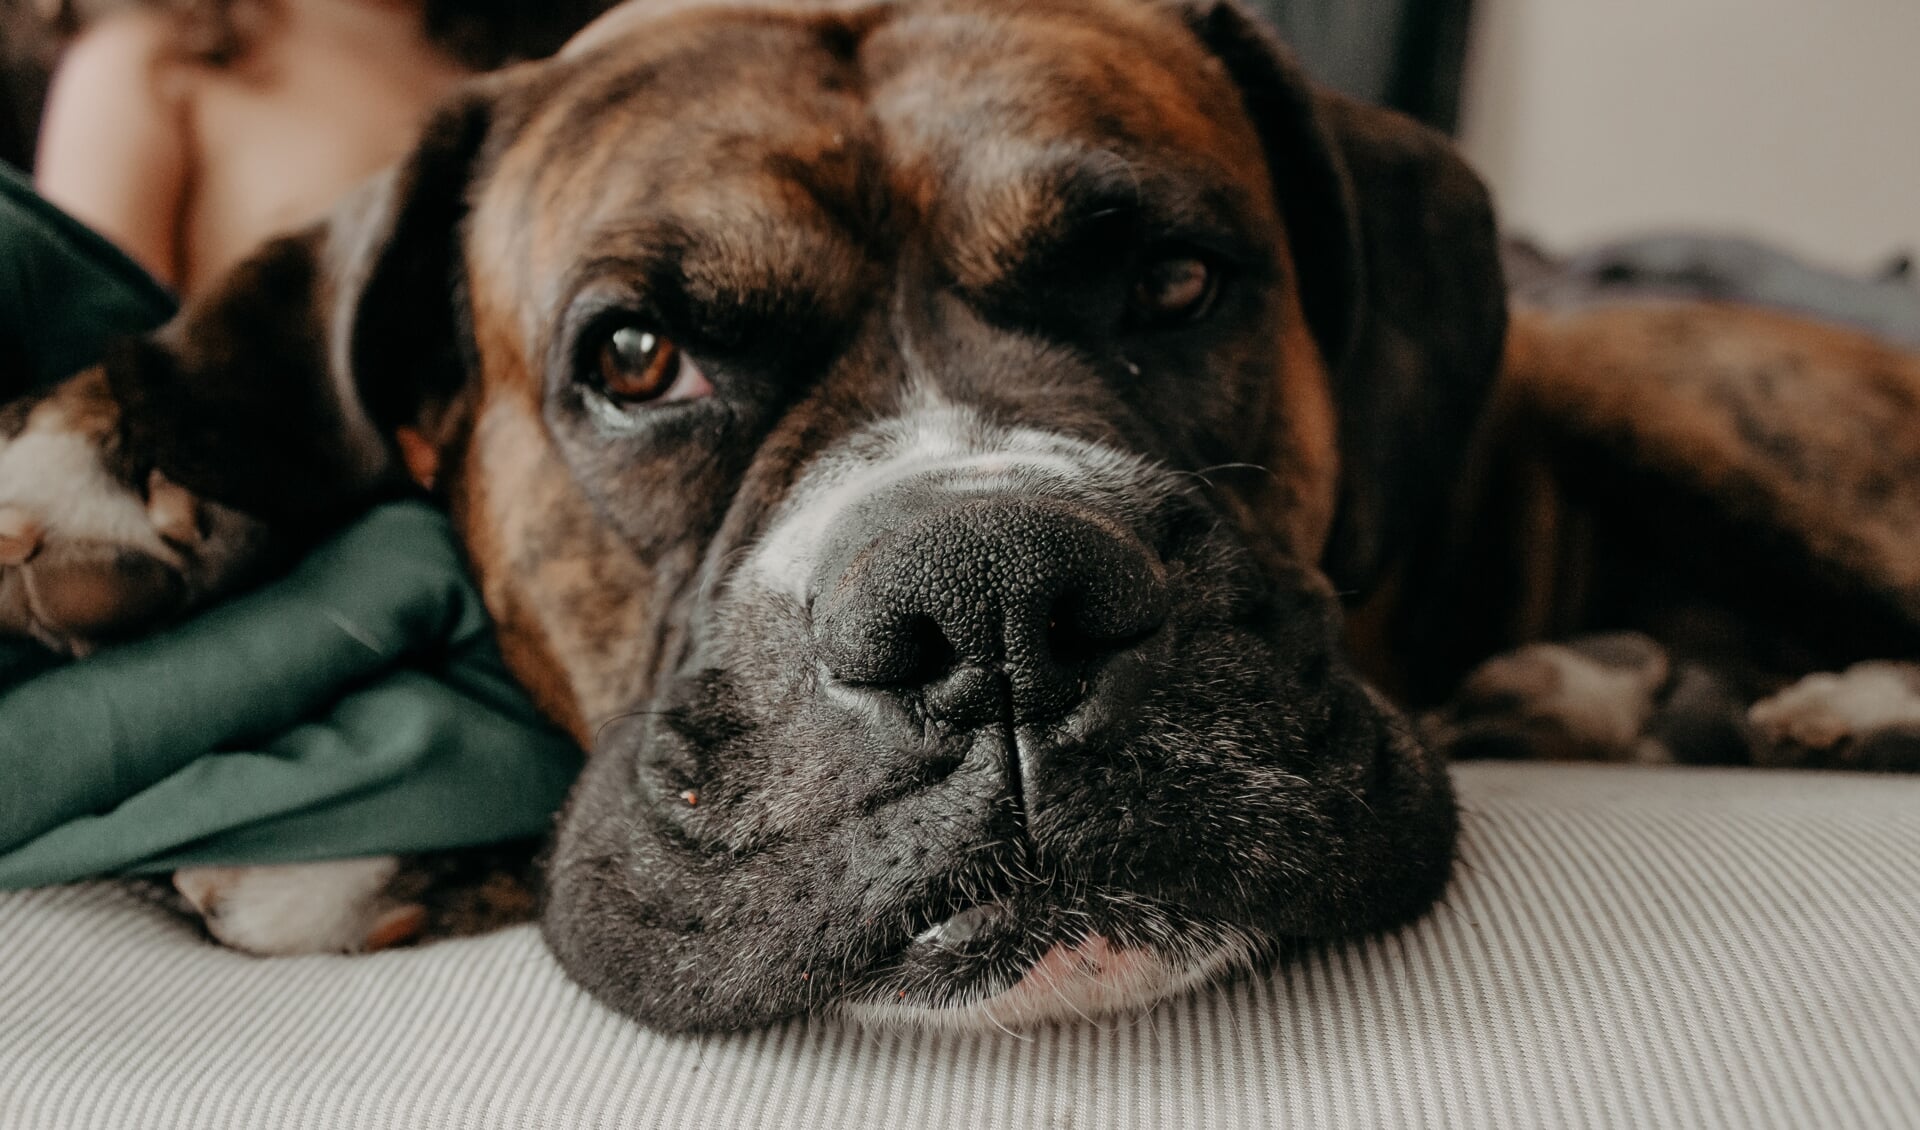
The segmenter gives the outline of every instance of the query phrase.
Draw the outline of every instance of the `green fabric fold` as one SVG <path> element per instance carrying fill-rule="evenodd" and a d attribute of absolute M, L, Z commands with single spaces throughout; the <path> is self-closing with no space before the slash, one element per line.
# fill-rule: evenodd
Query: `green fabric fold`
<path fill-rule="evenodd" d="M 382 506 L 307 558 L 287 577 L 172 630 L 39 675 L 0 695 L 0 887 L 31 886 L 103 874 L 160 871 L 191 864 L 267 863 L 457 847 L 545 833 L 581 762 L 576 746 L 545 724 L 511 685 L 443 515 L 421 503 Z"/>

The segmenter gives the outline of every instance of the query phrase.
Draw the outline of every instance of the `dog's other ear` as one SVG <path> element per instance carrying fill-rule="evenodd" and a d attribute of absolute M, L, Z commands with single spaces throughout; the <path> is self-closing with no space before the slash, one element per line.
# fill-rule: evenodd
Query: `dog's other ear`
<path fill-rule="evenodd" d="M 1322 566 L 1349 598 L 1364 596 L 1429 521 L 1438 521 L 1499 368 L 1506 330 L 1506 302 L 1489 193 L 1445 137 L 1397 113 L 1363 105 L 1314 85 L 1271 31 L 1236 0 L 1191 0 L 1182 7 L 1191 27 L 1228 69 L 1261 136 L 1297 268 L 1304 314 L 1328 364 L 1338 421 L 1341 477 L 1338 507 Z"/>
<path fill-rule="evenodd" d="M 150 338 L 127 343 L 108 358 L 109 380 L 123 411 L 126 448 L 139 463 L 158 467 L 186 488 L 273 523 L 302 526 L 328 522 L 404 482 L 405 464 L 393 438 L 399 429 L 443 430 L 465 384 L 458 248 L 469 182 L 489 125 L 489 101 L 470 93 L 433 116 L 410 158 L 355 190 L 320 225 L 266 244 Z"/>

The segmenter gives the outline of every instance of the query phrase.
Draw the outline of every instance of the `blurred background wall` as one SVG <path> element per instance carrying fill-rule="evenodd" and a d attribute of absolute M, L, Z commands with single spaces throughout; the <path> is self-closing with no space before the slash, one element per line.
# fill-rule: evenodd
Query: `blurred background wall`
<path fill-rule="evenodd" d="M 1557 249 L 1627 232 L 1692 227 L 1760 236 L 1837 267 L 1866 268 L 1897 250 L 1920 249 L 1920 0 L 1476 0 L 1460 126 L 1467 154 L 1494 186 L 1508 230 L 1530 232 Z"/>

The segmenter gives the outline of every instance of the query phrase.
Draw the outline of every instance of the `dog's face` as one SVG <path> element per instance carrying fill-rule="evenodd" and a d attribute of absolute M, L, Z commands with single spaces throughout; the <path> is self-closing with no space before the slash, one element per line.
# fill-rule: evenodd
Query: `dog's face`
<path fill-rule="evenodd" d="M 1370 585 L 1444 485 L 1498 359 L 1503 308 L 1484 196 L 1443 145 L 1405 122 L 1317 94 L 1233 6 L 940 0 L 919 5 L 799 9 L 642 5 L 610 15 L 556 60 L 489 78 L 440 117 L 413 160 L 314 233 L 270 248 L 114 377 L 139 450 L 195 490 L 281 522 L 335 508 L 404 466 L 448 497 L 517 674 L 594 751 L 552 853 L 545 934 L 570 973 L 608 1003 L 660 1028 L 730 1028 L 828 1008 L 958 1023 L 1028 1022 L 1139 1005 L 1306 941 L 1379 928 L 1420 912 L 1446 880 L 1454 823 L 1445 774 L 1343 658 L 1338 589 Z M 252 421 L 245 441 L 204 442 L 206 415 Z"/>

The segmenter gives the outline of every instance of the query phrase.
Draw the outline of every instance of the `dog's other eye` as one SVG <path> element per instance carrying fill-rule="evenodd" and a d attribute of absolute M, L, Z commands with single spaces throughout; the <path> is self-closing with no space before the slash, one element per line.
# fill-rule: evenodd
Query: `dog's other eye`
<path fill-rule="evenodd" d="M 1218 273 L 1206 260 L 1190 255 L 1170 255 L 1151 261 L 1135 284 L 1131 298 L 1132 313 L 1136 322 L 1148 328 L 1167 328 L 1192 322 L 1205 315 L 1212 305 L 1218 289 Z"/>
<path fill-rule="evenodd" d="M 708 394 L 713 390 L 704 376 L 673 342 L 655 332 L 632 325 L 622 325 L 607 336 L 598 353 L 597 370 L 599 387 L 609 400 L 624 405 L 656 401 L 690 399 Z"/>

